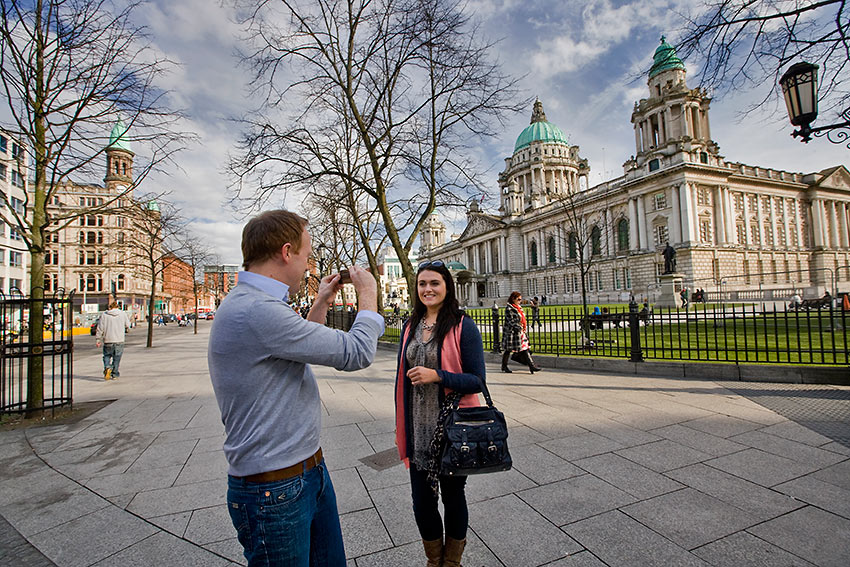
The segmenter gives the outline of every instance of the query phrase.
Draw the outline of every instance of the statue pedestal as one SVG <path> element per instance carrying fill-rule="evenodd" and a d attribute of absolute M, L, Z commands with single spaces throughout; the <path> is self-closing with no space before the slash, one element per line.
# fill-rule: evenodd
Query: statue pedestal
<path fill-rule="evenodd" d="M 683 288 L 683 283 L 684 275 L 677 273 L 668 273 L 660 276 L 661 294 L 654 306 L 661 308 L 682 308 L 682 303 L 680 293 Z"/>

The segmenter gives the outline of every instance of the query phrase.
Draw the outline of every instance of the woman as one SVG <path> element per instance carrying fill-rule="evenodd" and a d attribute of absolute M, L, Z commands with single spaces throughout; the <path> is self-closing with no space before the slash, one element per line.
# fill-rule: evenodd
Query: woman
<path fill-rule="evenodd" d="M 502 343 L 503 355 L 501 368 L 502 372 L 513 373 L 506 364 L 513 353 L 518 353 L 513 357 L 516 361 L 527 365 L 532 373 L 542 370 L 534 362 L 530 354 L 530 346 L 527 334 L 527 324 L 525 315 L 521 306 L 522 296 L 520 292 L 514 290 L 509 297 L 505 312 L 505 317 L 502 332 L 503 332 Z"/>
<path fill-rule="evenodd" d="M 438 476 L 437 459 L 432 459 L 431 446 L 443 400 L 448 392 L 464 393 L 460 406 L 480 406 L 477 395 L 485 378 L 484 352 L 480 334 L 474 322 L 460 310 L 452 276 L 442 261 L 420 263 L 416 278 L 416 291 L 413 310 L 403 328 L 396 377 L 396 441 L 401 459 L 409 466 L 414 516 L 423 541 L 428 567 L 459 567 L 466 540 L 468 512 L 465 494 L 466 477 Z M 445 544 L 443 540 L 444 526 L 438 508 L 437 485 L 445 508 Z"/>

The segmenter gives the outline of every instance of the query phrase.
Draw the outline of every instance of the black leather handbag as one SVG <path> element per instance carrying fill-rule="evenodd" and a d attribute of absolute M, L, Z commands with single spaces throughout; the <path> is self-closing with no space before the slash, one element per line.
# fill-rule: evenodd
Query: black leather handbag
<path fill-rule="evenodd" d="M 441 453 L 440 474 L 450 476 L 481 474 L 508 470 L 513 466 L 507 443 L 508 431 L 504 415 L 494 407 L 486 385 L 482 382 L 482 389 L 487 405 L 476 407 L 458 407 L 461 396 L 455 393 L 447 397 L 445 401 L 450 407 L 443 422 L 445 443 Z"/>

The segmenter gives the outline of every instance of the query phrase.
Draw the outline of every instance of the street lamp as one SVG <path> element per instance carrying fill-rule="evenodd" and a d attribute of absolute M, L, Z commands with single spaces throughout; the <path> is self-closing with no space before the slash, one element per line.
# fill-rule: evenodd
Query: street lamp
<path fill-rule="evenodd" d="M 842 116 L 849 119 L 846 122 L 813 128 L 809 126 L 818 116 L 818 72 L 819 66 L 806 62 L 793 64 L 783 75 L 779 81 L 782 89 L 790 121 L 795 126 L 800 127 L 791 134 L 795 137 L 801 137 L 801 141 L 808 143 L 811 139 L 812 134 L 820 136 L 837 129 L 850 127 L 850 108 L 842 112 Z M 844 143 L 850 136 L 847 132 L 837 132 L 835 140 L 827 136 L 831 143 Z"/>

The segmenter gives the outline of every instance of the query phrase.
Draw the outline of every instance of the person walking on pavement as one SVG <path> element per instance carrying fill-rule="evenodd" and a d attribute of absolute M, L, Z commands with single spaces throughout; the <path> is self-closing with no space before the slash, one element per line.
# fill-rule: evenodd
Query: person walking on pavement
<path fill-rule="evenodd" d="M 534 363 L 530 353 L 530 345 L 527 333 L 527 324 L 525 315 L 521 306 L 522 296 L 520 292 L 514 290 L 510 295 L 505 311 L 505 317 L 502 330 L 503 334 L 502 341 L 503 354 L 501 368 L 502 372 L 512 373 L 507 364 L 510 357 L 518 362 L 526 364 L 532 373 L 542 370 Z"/>
<path fill-rule="evenodd" d="M 120 376 L 119 365 L 124 351 L 125 335 L 130 329 L 130 322 L 125 312 L 119 308 L 119 304 L 113 301 L 109 304 L 109 309 L 102 314 L 97 325 L 96 338 L 96 343 L 99 348 L 102 343 L 104 369 L 103 374 L 105 380 L 116 379 Z"/>
<path fill-rule="evenodd" d="M 459 307 L 452 275 L 442 261 L 420 263 L 416 278 L 416 291 L 411 317 L 403 329 L 398 358 L 395 387 L 396 423 L 396 442 L 400 457 L 409 468 L 414 516 L 422 539 L 428 567 L 459 567 L 465 546 L 468 526 L 468 511 L 465 493 L 466 476 L 439 476 L 439 457 L 434 440 L 444 397 L 451 392 L 464 393 L 460 406 L 480 406 L 478 395 L 486 377 L 482 339 L 476 324 Z M 445 515 L 441 518 L 438 507 L 438 493 L 442 494 Z"/>
<path fill-rule="evenodd" d="M 383 318 L 377 313 L 377 284 L 374 277 L 362 267 L 351 266 L 349 272 L 361 307 L 348 333 L 324 326 L 327 312 L 342 285 L 340 273 L 321 278 L 311 311 L 303 319 L 288 302 L 290 294 L 302 285 L 312 248 L 306 219 L 289 211 L 273 210 L 251 219 L 243 229 L 241 245 L 245 270 L 238 274 L 238 283 L 221 302 L 211 327 L 208 351 L 210 377 L 225 428 L 224 452 L 229 465 L 227 507 L 249 567 L 345 567 L 346 560 L 335 493 L 320 446 L 322 404 L 311 364 L 326 365 L 345 372 L 368 367 L 374 359 L 378 338 L 384 331 Z"/>

